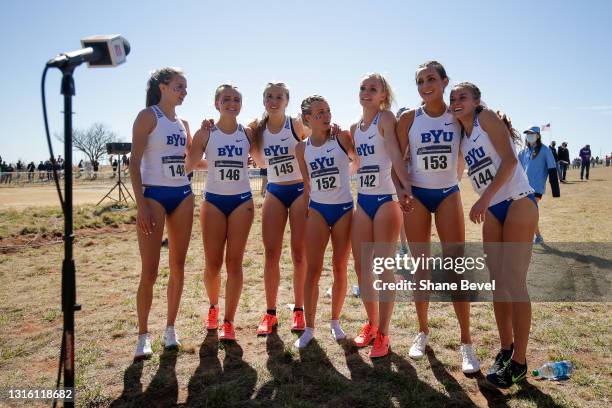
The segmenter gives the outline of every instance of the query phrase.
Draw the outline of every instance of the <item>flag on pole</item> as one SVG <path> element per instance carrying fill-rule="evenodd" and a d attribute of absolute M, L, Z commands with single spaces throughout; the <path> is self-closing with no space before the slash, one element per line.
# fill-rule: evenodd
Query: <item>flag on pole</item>
<path fill-rule="evenodd" d="M 541 126 L 541 131 L 550 131 L 551 129 L 551 125 L 552 124 L 548 123 Z"/>

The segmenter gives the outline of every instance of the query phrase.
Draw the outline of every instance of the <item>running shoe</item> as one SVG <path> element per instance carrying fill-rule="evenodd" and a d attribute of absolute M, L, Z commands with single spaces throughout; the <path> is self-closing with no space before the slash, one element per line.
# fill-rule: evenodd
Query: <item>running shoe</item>
<path fill-rule="evenodd" d="M 218 327 L 218 310 L 215 306 L 214 308 L 210 307 L 208 313 L 208 318 L 207 316 L 206 326 L 207 330 L 216 330 Z"/>
<path fill-rule="evenodd" d="M 149 333 L 139 334 L 138 338 L 136 350 L 134 356 L 134 360 L 146 359 L 151 357 L 153 353 L 151 344 L 150 335 Z"/>
<path fill-rule="evenodd" d="M 461 344 L 460 349 L 462 360 L 462 369 L 463 373 L 469 374 L 474 373 L 480 371 L 480 363 L 478 359 L 475 354 L 474 349 L 472 344 Z"/>
<path fill-rule="evenodd" d="M 232 323 L 228 321 L 224 321 L 220 331 L 219 339 L 228 341 L 229 340 L 236 340 L 235 332 L 234 327 Z"/>
<path fill-rule="evenodd" d="M 414 337 L 413 343 L 409 351 L 409 356 L 414 359 L 421 359 L 425 355 L 425 351 L 429 340 L 429 336 L 423 332 L 419 332 L 415 338 Z"/>
<path fill-rule="evenodd" d="M 513 351 L 513 347 L 509 350 L 500 350 L 500 351 L 495 358 L 494 364 L 492 366 L 488 371 L 487 374 L 493 374 L 501 370 L 504 366 L 510 362 Z"/>
<path fill-rule="evenodd" d="M 534 239 L 534 243 L 537 244 L 543 244 L 544 242 L 543 237 L 540 235 L 536 235 Z"/>
<path fill-rule="evenodd" d="M 377 333 L 374 342 L 373 346 L 369 353 L 369 357 L 373 358 L 377 358 L 386 356 L 389 352 L 389 336 L 385 335 L 381 333 Z"/>
<path fill-rule="evenodd" d="M 272 333 L 274 327 L 278 326 L 278 321 L 277 316 L 266 313 L 264 316 L 257 329 L 257 335 L 267 335 Z"/>
<path fill-rule="evenodd" d="M 292 323 L 291 328 L 292 331 L 303 331 L 305 328 L 305 323 L 304 312 L 300 310 L 296 310 L 298 311 L 293 311 Z"/>
<path fill-rule="evenodd" d="M 163 341 L 165 349 L 178 349 L 181 345 L 177 334 L 174 326 L 168 326 L 165 330 L 163 337 Z"/>
<path fill-rule="evenodd" d="M 509 388 L 513 385 L 525 381 L 527 376 L 527 364 L 522 365 L 512 360 L 504 366 L 504 367 L 495 373 L 487 375 L 487 381 L 491 384 L 499 388 Z"/>
<path fill-rule="evenodd" d="M 377 333 L 377 328 L 373 327 L 368 321 L 362 328 L 358 336 L 353 339 L 353 343 L 358 347 L 364 347 L 368 345 L 375 340 Z"/>

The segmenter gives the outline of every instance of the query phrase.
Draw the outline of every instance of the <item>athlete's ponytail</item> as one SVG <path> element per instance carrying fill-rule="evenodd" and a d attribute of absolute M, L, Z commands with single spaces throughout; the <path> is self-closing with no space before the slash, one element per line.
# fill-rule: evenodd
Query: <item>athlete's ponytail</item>
<path fill-rule="evenodd" d="M 147 83 L 146 98 L 146 108 L 159 103 L 161 99 L 161 91 L 159 85 L 162 84 L 168 84 L 172 79 L 175 75 L 183 75 L 183 71 L 181 69 L 172 67 L 165 67 L 152 72 L 150 77 Z"/>

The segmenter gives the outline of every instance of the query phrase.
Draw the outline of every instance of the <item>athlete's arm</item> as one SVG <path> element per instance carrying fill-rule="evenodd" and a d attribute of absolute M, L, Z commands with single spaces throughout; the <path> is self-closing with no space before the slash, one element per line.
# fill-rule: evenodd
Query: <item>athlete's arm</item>
<path fill-rule="evenodd" d="M 202 158 L 210 136 L 210 129 L 212 125 L 211 121 L 205 119 L 203 120 L 200 128 L 193 137 L 193 140 L 188 152 L 186 159 L 186 172 L 187 174 L 191 172 L 196 168 L 207 168 L 207 163 Z"/>
<path fill-rule="evenodd" d="M 411 109 L 404 112 L 400 117 L 397 123 L 396 130 L 397 139 L 399 144 L 400 151 L 404 160 L 408 162 L 410 158 L 409 151 L 410 148 L 409 143 L 408 133 L 414 121 L 415 115 L 415 110 Z"/>
<path fill-rule="evenodd" d="M 462 178 L 465 168 L 465 162 L 460 148 L 458 152 L 457 167 L 457 178 L 458 182 L 460 182 Z"/>
<path fill-rule="evenodd" d="M 379 131 L 383 138 L 385 148 L 392 162 L 393 169 L 403 189 L 408 191 L 410 183 L 409 176 L 401 152 L 396 131 L 397 121 L 394 115 L 389 111 L 383 111 L 380 118 L 379 127 Z"/>
<path fill-rule="evenodd" d="M 149 109 L 144 109 L 138 115 L 133 125 L 131 154 L 129 167 L 132 186 L 137 205 L 138 214 L 137 219 L 137 226 L 147 235 L 153 231 L 154 224 L 153 215 L 148 205 L 144 196 L 140 168 L 141 161 L 148 139 L 149 134 L 155 129 L 157 120 L 155 114 Z"/>
<path fill-rule="evenodd" d="M 310 129 L 305 126 L 304 125 L 300 118 L 291 118 L 292 123 L 294 131 L 296 132 L 296 134 L 300 140 L 304 140 L 305 139 L 309 136 L 311 132 Z"/>
<path fill-rule="evenodd" d="M 337 136 L 339 144 L 344 148 L 351 162 L 349 166 L 349 175 L 356 174 L 360 166 L 360 162 L 359 157 L 356 152 L 351 133 L 347 131 L 340 130 Z"/>
<path fill-rule="evenodd" d="M 304 154 L 306 143 L 303 141 L 297 144 L 295 148 L 296 156 L 304 185 L 303 199 L 305 200 L 306 208 L 308 208 L 310 193 L 310 180 L 308 172 L 306 163 L 304 158 Z"/>
<path fill-rule="evenodd" d="M 254 161 L 257 167 L 262 168 L 267 168 L 266 163 L 263 154 L 262 150 L 257 148 L 256 144 L 254 142 L 254 130 L 248 127 L 244 129 L 250 144 L 249 154 Z"/>

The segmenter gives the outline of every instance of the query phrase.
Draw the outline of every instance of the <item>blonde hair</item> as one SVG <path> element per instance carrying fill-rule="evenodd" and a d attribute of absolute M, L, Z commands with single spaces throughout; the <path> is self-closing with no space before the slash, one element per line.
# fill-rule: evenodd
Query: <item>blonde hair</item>
<path fill-rule="evenodd" d="M 361 78 L 361 82 L 367 79 L 374 78 L 380 81 L 382 87 L 382 91 L 386 93 L 386 97 L 381 103 L 379 107 L 380 110 L 389 110 L 394 102 L 394 94 L 391 87 L 389 81 L 380 73 L 375 72 L 371 73 L 367 73 Z"/>
<path fill-rule="evenodd" d="M 222 92 L 229 89 L 234 90 L 240 95 L 241 101 L 242 99 L 242 94 L 237 86 L 235 86 L 231 84 L 222 84 L 216 88 L 215 95 L 215 104 L 217 103 L 220 96 Z"/>

